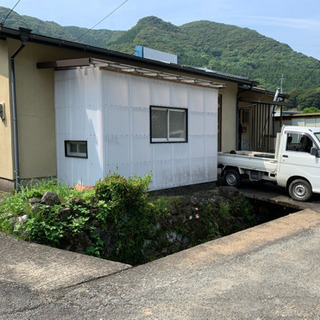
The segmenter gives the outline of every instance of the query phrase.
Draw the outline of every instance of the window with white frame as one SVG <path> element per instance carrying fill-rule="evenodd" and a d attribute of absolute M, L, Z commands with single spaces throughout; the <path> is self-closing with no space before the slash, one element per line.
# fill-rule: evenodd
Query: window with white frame
<path fill-rule="evenodd" d="M 65 156 L 68 157 L 87 158 L 88 158 L 87 143 L 87 141 L 65 141 Z"/>
<path fill-rule="evenodd" d="M 150 121 L 151 135 L 150 133 L 152 143 L 181 142 L 187 142 L 187 109 L 182 109 L 167 107 L 162 107 L 150 106 Z"/>

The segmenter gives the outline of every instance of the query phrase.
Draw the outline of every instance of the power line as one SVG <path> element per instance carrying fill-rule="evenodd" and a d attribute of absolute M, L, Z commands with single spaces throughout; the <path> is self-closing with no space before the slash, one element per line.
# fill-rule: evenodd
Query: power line
<path fill-rule="evenodd" d="M 11 10 L 9 11 L 3 22 L 0 23 L 1 26 L 3 26 L 6 21 L 15 8 L 19 3 L 21 0 L 18 0 Z"/>
<path fill-rule="evenodd" d="M 87 33 L 93 29 L 102 22 L 110 16 L 116 11 L 122 7 L 125 3 L 129 1 L 130 0 L 126 0 L 123 2 L 111 12 L 101 20 L 92 27 L 89 29 L 76 39 L 76 41 L 77 41 L 84 37 Z"/>

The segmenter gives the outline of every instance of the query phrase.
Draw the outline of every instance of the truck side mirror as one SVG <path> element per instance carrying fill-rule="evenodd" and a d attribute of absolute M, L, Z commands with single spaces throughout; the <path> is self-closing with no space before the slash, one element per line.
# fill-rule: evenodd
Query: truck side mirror
<path fill-rule="evenodd" d="M 310 154 L 316 156 L 316 157 L 320 157 L 320 154 L 319 149 L 315 148 L 317 147 L 312 147 L 310 150 Z"/>

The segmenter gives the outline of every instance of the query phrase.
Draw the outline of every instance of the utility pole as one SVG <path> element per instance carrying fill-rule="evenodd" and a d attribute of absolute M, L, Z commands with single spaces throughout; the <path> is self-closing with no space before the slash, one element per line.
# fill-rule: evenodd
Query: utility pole
<path fill-rule="evenodd" d="M 281 81 L 280 88 L 280 94 L 284 93 L 283 92 L 283 83 L 285 79 L 283 73 L 280 80 Z"/>

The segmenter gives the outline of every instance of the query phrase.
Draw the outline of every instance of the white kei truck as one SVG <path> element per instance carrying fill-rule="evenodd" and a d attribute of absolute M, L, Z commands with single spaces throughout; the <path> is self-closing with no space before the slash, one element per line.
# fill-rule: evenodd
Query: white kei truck
<path fill-rule="evenodd" d="M 218 167 L 226 185 L 238 187 L 242 179 L 246 178 L 252 181 L 258 181 L 262 180 L 274 182 L 281 187 L 285 187 L 288 191 L 292 199 L 300 201 L 307 201 L 312 195 L 312 193 L 320 193 L 320 128 L 316 128 L 295 126 L 283 126 L 281 132 L 277 134 L 275 149 L 275 153 L 267 153 L 251 151 L 240 151 L 218 152 Z"/>

